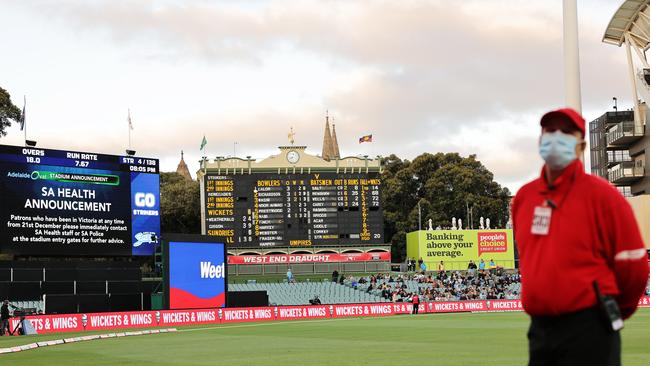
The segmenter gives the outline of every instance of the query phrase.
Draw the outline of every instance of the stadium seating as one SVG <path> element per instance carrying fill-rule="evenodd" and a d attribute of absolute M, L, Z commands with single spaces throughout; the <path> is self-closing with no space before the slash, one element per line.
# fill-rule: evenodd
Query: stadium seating
<path fill-rule="evenodd" d="M 452 301 L 470 299 L 518 299 L 521 291 L 521 285 L 515 272 L 492 273 L 486 272 L 476 276 L 467 276 L 467 272 L 457 271 L 450 271 L 440 278 L 437 274 L 433 274 L 435 281 L 430 277 L 426 278 L 422 275 L 398 274 L 372 276 L 375 281 L 369 290 L 371 276 L 364 276 L 362 281 L 359 277 L 350 276 L 345 278 L 343 284 L 328 282 L 320 282 L 280 283 L 257 283 L 250 281 L 246 284 L 229 284 L 229 291 L 267 291 L 270 304 L 283 305 L 302 305 L 309 304 L 309 300 L 318 296 L 323 304 L 384 302 L 399 301 L 410 301 L 413 293 L 422 294 L 421 301 Z M 382 294 L 384 288 L 389 292 Z"/>
<path fill-rule="evenodd" d="M 35 309 L 35 312 L 44 312 L 44 302 L 41 300 L 37 301 L 13 301 L 12 304 L 17 307 L 21 309 Z"/>
<path fill-rule="evenodd" d="M 323 282 L 278 283 L 262 283 L 230 284 L 228 291 L 268 291 L 270 305 L 308 305 L 310 300 L 317 295 L 323 304 L 361 303 L 378 302 L 387 302 L 377 295 L 364 292 L 345 285 L 325 281 Z"/>

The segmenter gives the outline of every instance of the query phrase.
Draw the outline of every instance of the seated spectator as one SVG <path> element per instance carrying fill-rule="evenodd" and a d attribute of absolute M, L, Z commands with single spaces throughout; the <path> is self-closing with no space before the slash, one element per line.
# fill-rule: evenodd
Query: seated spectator
<path fill-rule="evenodd" d="M 497 268 L 496 264 L 492 258 L 489 263 L 489 269 L 491 273 L 495 273 Z"/>
<path fill-rule="evenodd" d="M 390 291 L 388 288 L 384 288 L 381 294 L 384 299 L 390 299 L 391 292 Z"/>
<path fill-rule="evenodd" d="M 339 272 L 336 270 L 335 269 L 332 273 L 332 282 L 338 282 Z"/>

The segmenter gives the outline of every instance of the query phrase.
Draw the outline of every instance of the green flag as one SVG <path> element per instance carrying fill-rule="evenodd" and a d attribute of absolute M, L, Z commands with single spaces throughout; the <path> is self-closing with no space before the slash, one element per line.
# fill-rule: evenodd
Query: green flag
<path fill-rule="evenodd" d="M 207 141 L 205 135 L 204 135 L 200 146 L 200 150 L 203 150 L 205 146 L 207 143 Z"/>

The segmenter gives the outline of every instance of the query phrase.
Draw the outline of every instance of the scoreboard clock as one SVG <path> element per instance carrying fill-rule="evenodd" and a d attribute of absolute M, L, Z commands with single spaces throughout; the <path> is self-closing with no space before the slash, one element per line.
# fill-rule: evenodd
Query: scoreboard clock
<path fill-rule="evenodd" d="M 230 175 L 221 175 L 208 172 L 204 177 L 205 233 L 233 247 L 269 247 L 292 246 L 301 247 L 370 244 L 384 244 L 383 218 L 380 200 L 381 181 L 378 173 L 339 174 L 335 173 L 283 174 L 261 173 Z M 300 157 L 296 151 L 289 151 L 286 157 L 289 162 L 296 163 Z"/>
<path fill-rule="evenodd" d="M 287 153 L 287 161 L 292 164 L 296 164 L 300 159 L 300 156 L 298 152 L 293 150 Z"/>

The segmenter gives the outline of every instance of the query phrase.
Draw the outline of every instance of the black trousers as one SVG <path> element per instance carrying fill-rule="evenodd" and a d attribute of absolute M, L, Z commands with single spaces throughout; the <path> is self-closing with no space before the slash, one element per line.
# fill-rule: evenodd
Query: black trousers
<path fill-rule="evenodd" d="M 533 316 L 528 334 L 529 344 L 529 366 L 548 366 L 552 365 L 563 366 L 579 366 L 583 365 L 596 366 L 621 366 L 621 346 L 620 333 L 609 330 L 603 316 L 598 308 L 594 307 L 574 313 L 552 317 L 541 317 Z"/>
<path fill-rule="evenodd" d="M 412 314 L 418 314 L 419 304 L 413 304 L 412 307 L 413 305 L 413 310 Z"/>
<path fill-rule="evenodd" d="M 0 335 L 4 335 L 5 333 L 5 328 L 6 330 L 8 335 L 12 335 L 12 331 L 10 328 L 10 324 L 9 319 L 3 319 L 1 320 L 0 321 Z"/>

